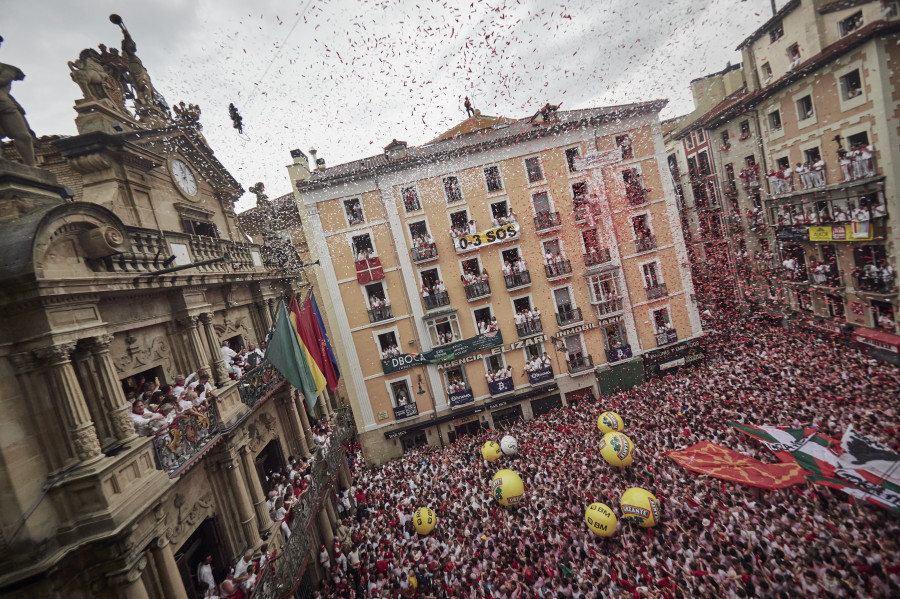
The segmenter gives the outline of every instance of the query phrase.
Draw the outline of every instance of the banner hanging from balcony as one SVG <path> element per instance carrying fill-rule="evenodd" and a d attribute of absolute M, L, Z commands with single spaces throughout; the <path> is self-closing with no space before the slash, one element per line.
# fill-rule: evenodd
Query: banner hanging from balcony
<path fill-rule="evenodd" d="M 499 330 L 494 332 L 479 335 L 434 348 L 420 354 L 404 354 L 394 357 L 382 359 L 383 373 L 389 374 L 428 364 L 435 364 L 442 363 L 477 352 L 499 346 L 503 344 L 502 335 Z"/>
<path fill-rule="evenodd" d="M 662 349 L 646 352 L 643 356 L 644 373 L 647 380 L 667 374 L 665 371 L 682 366 L 695 363 L 703 359 L 705 355 L 698 339 L 691 339 L 680 343 L 671 345 Z"/>
<path fill-rule="evenodd" d="M 468 388 L 457 392 L 448 394 L 449 404 L 452 407 L 457 407 L 471 403 L 474 401 L 474 393 Z"/>
<path fill-rule="evenodd" d="M 873 239 L 872 228 L 868 221 L 855 222 L 850 225 L 826 226 L 816 226 L 808 228 L 808 236 L 810 241 L 860 241 Z"/>
<path fill-rule="evenodd" d="M 485 231 L 459 237 L 454 239 L 454 245 L 457 251 L 467 251 L 476 249 L 484 246 L 515 239 L 519 236 L 520 227 L 518 222 L 514 222 L 502 226 L 490 229 Z"/>

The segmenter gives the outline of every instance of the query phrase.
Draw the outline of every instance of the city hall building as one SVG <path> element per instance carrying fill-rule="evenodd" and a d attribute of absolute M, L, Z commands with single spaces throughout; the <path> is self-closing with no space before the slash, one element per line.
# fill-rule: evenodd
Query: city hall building
<path fill-rule="evenodd" d="M 303 222 L 311 260 L 319 260 L 318 283 L 336 306 L 329 318 L 336 343 L 346 349 L 339 356 L 364 453 L 369 463 L 380 463 L 420 444 L 440 445 L 485 426 L 500 427 L 519 418 L 530 419 L 559 406 L 628 386 L 700 357 L 695 339 L 701 332 L 672 184 L 667 173 L 658 113 L 666 103 L 661 101 L 563 112 L 549 104 L 532 116 L 516 119 L 475 115 L 429 143 L 414 148 L 396 139 L 381 154 L 327 169 L 320 157 L 309 175 L 296 179 L 297 199 L 308 215 Z"/>

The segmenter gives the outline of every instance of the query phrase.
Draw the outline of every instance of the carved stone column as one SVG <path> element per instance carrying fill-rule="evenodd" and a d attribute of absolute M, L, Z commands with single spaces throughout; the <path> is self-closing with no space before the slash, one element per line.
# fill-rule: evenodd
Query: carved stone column
<path fill-rule="evenodd" d="M 149 595 L 143 581 L 142 576 L 148 562 L 146 555 L 141 555 L 140 559 L 133 564 L 115 572 L 113 575 L 109 576 L 109 585 L 115 588 L 115 596 L 125 599 L 149 599 Z"/>
<path fill-rule="evenodd" d="M 338 470 L 338 479 L 340 486 L 341 490 L 345 490 L 349 489 L 352 485 L 352 478 L 350 474 L 349 469 L 347 465 L 346 460 L 342 460 Z"/>
<path fill-rule="evenodd" d="M 233 456 L 223 464 L 224 473 L 227 478 L 231 494 L 228 501 L 232 502 L 239 517 L 245 541 L 248 547 L 257 547 L 261 542 L 255 515 L 248 493 L 245 479 L 239 457 Z"/>
<path fill-rule="evenodd" d="M 74 342 L 42 348 L 35 353 L 46 362 L 45 372 L 51 396 L 49 403 L 54 406 L 52 414 L 62 420 L 66 438 L 59 441 L 66 443 L 69 455 L 83 465 L 94 462 L 103 457 L 96 431 L 70 359 L 71 354 L 74 349 Z"/>
<path fill-rule="evenodd" d="M 189 599 L 183 583 L 168 539 L 163 536 L 157 539 L 151 546 L 150 550 L 151 554 L 163 593 L 166 598 L 181 599 Z"/>
<path fill-rule="evenodd" d="M 331 553 L 334 542 L 334 532 L 327 512 L 325 506 L 320 506 L 317 516 L 320 535 L 327 550 Z"/>
<path fill-rule="evenodd" d="M 276 398 L 276 406 L 279 412 L 279 418 L 284 426 L 288 429 L 286 432 L 288 437 L 289 445 L 293 453 L 298 453 L 304 460 L 310 456 L 309 448 L 306 443 L 305 434 L 302 427 L 296 406 L 289 391 L 280 394 Z"/>
<path fill-rule="evenodd" d="M 188 352 L 186 347 L 187 337 L 187 331 L 185 327 L 180 326 L 177 321 L 170 321 L 166 323 L 166 336 L 172 351 L 172 355 L 176 371 L 179 374 L 187 375 L 198 368 L 188 357 Z"/>
<path fill-rule="evenodd" d="M 329 488 L 326 492 L 323 501 L 324 507 L 333 531 L 336 527 L 337 521 L 338 521 L 334 506 L 333 497 L 333 488 Z"/>
<path fill-rule="evenodd" d="M 100 335 L 86 339 L 86 344 L 93 360 L 93 368 L 96 374 L 96 394 L 105 413 L 108 421 L 108 425 L 116 441 L 120 443 L 128 442 L 138 437 L 129 415 L 130 407 L 119 383 L 109 349 L 113 337 L 109 335 Z"/>
<path fill-rule="evenodd" d="M 185 370 L 192 372 L 202 367 L 205 368 L 209 367 L 211 363 L 208 352 L 204 343 L 200 327 L 199 317 L 191 315 L 185 318 L 183 322 L 187 332 L 186 349 L 192 365 Z"/>
<path fill-rule="evenodd" d="M 268 308 L 270 322 L 269 324 L 273 323 L 277 312 L 276 307 L 277 309 L 277 300 L 273 298 L 269 298 L 271 299 L 265 300 Z"/>
<path fill-rule="evenodd" d="M 264 341 L 267 333 L 271 330 L 273 322 L 272 315 L 266 302 L 261 301 L 254 304 L 259 322 L 262 330 L 257 332 L 258 337 L 258 341 Z"/>
<path fill-rule="evenodd" d="M 305 398 L 299 390 L 293 389 L 292 390 L 297 411 L 299 415 L 304 434 L 306 438 L 306 445 L 310 452 L 314 452 L 315 448 L 315 442 L 312 433 L 310 424 L 306 410 L 306 403 Z"/>
<path fill-rule="evenodd" d="M 206 336 L 207 344 L 209 349 L 212 374 L 217 386 L 222 386 L 230 380 L 227 371 L 221 352 L 221 346 L 214 328 L 214 312 L 204 312 L 200 316 Z"/>
<path fill-rule="evenodd" d="M 261 484 L 258 474 L 255 467 L 253 458 L 247 445 L 243 445 L 239 450 L 243 471 L 243 475 L 247 481 L 249 493 L 256 517 L 259 533 L 263 538 L 267 538 L 271 527 L 272 521 L 266 502 L 266 496 Z"/>
<path fill-rule="evenodd" d="M 99 397 L 99 390 L 96 383 L 98 375 L 94 367 L 92 356 L 88 349 L 79 342 L 72 355 L 72 362 L 77 379 L 82 392 L 92 420 L 95 426 L 102 450 L 106 450 L 116 444 L 116 439 L 110 421 L 110 414 Z M 134 428 L 129 417 L 128 423 L 134 434 Z"/>
<path fill-rule="evenodd" d="M 10 356 L 22 392 L 20 396 L 22 404 L 26 405 L 32 421 L 32 426 L 46 456 L 48 468 L 52 475 L 63 470 L 73 463 L 65 444 L 58 441 L 65 438 L 65 431 L 59 418 L 48 418 L 47 415 L 52 413 L 50 391 L 45 387 L 46 381 L 41 363 L 32 352 L 22 352 Z"/>

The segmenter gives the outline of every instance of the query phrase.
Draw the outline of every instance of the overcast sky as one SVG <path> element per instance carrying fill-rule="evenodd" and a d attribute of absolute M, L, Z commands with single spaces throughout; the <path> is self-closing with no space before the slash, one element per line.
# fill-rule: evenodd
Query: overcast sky
<path fill-rule="evenodd" d="M 245 188 L 263 180 L 271 197 L 291 191 L 284 165 L 290 162 L 289 149 L 315 147 L 330 166 L 377 153 L 394 138 L 421 145 L 466 117 L 461 98 L 467 94 L 482 113 L 519 118 L 533 113 L 546 102 L 562 103 L 564 110 L 667 97 L 671 102 L 662 114 L 664 119 L 692 110 L 688 81 L 741 60 L 735 46 L 772 15 L 769 0 L 592 0 L 557 3 L 537 0 L 445 1 L 253 0 L 147 0 L 143 1 L 3 0 L 0 61 L 18 66 L 26 73 L 26 81 L 14 83 L 12 93 L 26 109 L 30 124 L 38 135 L 75 134 L 73 102 L 81 95 L 66 66 L 82 49 L 102 43 L 119 48 L 122 34 L 107 18 L 112 11 L 121 15 L 156 86 L 171 105 L 182 100 L 201 105 L 204 133 L 218 157 Z M 229 101 L 241 108 L 246 133 L 239 137 L 226 114 Z M 238 208 L 254 206 L 251 194 L 244 195 Z"/>

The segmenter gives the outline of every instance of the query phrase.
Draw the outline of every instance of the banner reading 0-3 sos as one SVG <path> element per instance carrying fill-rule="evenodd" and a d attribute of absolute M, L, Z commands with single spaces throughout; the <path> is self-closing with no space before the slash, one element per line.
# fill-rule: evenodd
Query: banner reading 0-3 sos
<path fill-rule="evenodd" d="M 520 228 L 518 222 L 514 222 L 509 224 L 494 228 L 485 231 L 459 237 L 454 240 L 454 244 L 457 251 L 467 251 L 495 243 L 507 241 L 518 237 Z"/>

